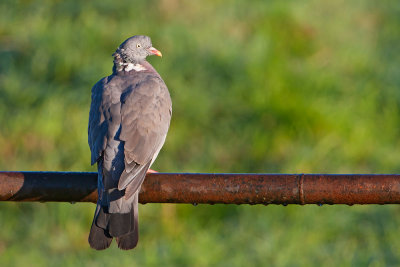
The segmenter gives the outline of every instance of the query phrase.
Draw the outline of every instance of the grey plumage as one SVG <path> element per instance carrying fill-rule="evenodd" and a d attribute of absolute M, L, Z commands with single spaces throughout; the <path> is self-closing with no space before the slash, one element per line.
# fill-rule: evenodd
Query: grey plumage
<path fill-rule="evenodd" d="M 146 36 L 133 36 L 121 44 L 113 55 L 114 59 L 113 74 L 100 80 L 92 89 L 92 100 L 89 116 L 88 139 L 91 152 L 91 164 L 98 164 L 98 191 L 99 197 L 89 237 L 90 246 L 95 249 L 104 249 L 110 246 L 114 236 L 120 249 L 133 249 L 138 243 L 138 195 L 147 171 L 156 158 L 165 140 L 169 126 L 172 113 L 172 105 L 168 89 L 160 76 L 150 64 L 146 61 L 146 57 L 153 54 L 161 56 L 160 52 L 152 47 L 150 38 Z"/>

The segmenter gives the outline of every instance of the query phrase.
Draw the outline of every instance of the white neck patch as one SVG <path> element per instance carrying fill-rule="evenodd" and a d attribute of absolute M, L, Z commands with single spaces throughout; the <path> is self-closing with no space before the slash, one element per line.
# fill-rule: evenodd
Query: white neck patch
<path fill-rule="evenodd" d="M 123 63 L 120 65 L 124 66 L 124 71 L 127 72 L 132 71 L 130 70 L 141 71 L 146 70 L 146 69 L 143 65 L 139 64 L 127 63 Z"/>

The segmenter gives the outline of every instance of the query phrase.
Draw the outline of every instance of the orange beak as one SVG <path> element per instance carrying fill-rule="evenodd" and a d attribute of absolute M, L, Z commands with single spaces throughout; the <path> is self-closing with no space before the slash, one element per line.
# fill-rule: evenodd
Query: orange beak
<path fill-rule="evenodd" d="M 162 57 L 162 53 L 160 51 L 153 47 L 150 47 L 148 50 L 151 54 L 156 55 L 160 57 Z"/>

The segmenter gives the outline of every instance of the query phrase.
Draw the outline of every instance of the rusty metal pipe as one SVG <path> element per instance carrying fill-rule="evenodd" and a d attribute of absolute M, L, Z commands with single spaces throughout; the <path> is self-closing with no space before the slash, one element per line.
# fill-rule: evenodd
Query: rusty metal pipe
<path fill-rule="evenodd" d="M 400 204 L 400 175 L 394 174 L 381 174 L 377 175 L 365 174 L 234 174 L 176 173 L 149 173 L 143 184 L 140 196 L 140 203 L 203 203 L 214 204 L 218 203 L 233 204 L 302 204 L 396 204 Z M 36 201 L 45 202 L 49 201 L 64 202 L 97 202 L 97 174 L 88 172 L 0 172 L 0 201 Z"/>

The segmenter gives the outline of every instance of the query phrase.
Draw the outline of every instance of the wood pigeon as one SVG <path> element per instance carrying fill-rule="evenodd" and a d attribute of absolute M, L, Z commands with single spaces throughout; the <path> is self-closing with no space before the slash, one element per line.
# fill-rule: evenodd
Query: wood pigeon
<path fill-rule="evenodd" d="M 138 240 L 138 196 L 147 171 L 154 161 L 164 143 L 169 128 L 172 111 L 172 105 L 169 91 L 163 80 L 154 68 L 146 61 L 146 57 L 150 55 L 162 56 L 161 52 L 154 48 L 149 37 L 141 35 L 137 35 L 129 38 L 121 44 L 113 55 L 114 59 L 113 74 L 97 82 L 92 89 L 88 131 L 88 140 L 91 152 L 91 164 L 97 163 L 98 169 L 98 200 L 88 240 L 91 247 L 100 250 L 108 248 L 115 237 L 119 248 L 127 250 L 136 247 Z"/>

